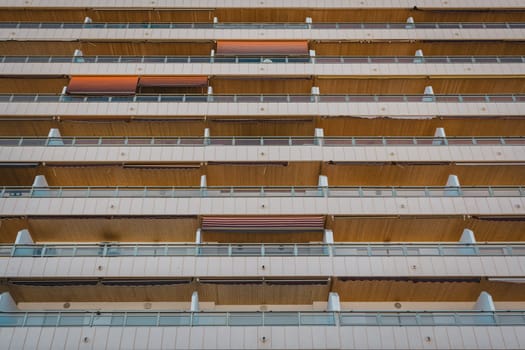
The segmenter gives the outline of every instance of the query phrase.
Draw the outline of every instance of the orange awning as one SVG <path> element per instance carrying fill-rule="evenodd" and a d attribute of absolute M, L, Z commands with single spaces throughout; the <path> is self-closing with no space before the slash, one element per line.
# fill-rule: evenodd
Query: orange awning
<path fill-rule="evenodd" d="M 217 54 L 220 55 L 308 55 L 308 41 L 221 41 L 217 41 Z"/>
<path fill-rule="evenodd" d="M 66 92 L 73 95 L 75 94 L 88 95 L 130 95 L 135 94 L 138 81 L 138 76 L 96 76 L 98 77 L 90 76 L 76 76 L 71 78 Z"/>
<path fill-rule="evenodd" d="M 208 86 L 208 76 L 163 76 L 161 77 L 141 77 L 139 81 L 139 86 L 144 87 L 195 87 Z"/>

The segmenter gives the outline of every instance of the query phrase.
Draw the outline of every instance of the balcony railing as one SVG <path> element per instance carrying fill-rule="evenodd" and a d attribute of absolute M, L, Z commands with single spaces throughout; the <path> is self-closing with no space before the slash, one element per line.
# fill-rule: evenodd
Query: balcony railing
<path fill-rule="evenodd" d="M 144 94 L 128 96 L 76 96 L 53 94 L 0 94 L 0 103 L 108 103 L 128 103 L 132 102 L 147 103 L 374 103 L 378 102 L 389 103 L 424 102 L 451 103 L 525 103 L 525 94 L 501 94 L 459 95 L 361 95 L 337 94 L 326 95 L 288 94 L 281 95 L 275 94 L 260 95 L 256 94 L 211 95 L 197 94 Z"/>
<path fill-rule="evenodd" d="M 125 257 L 148 256 L 152 257 L 175 256 L 187 256 L 244 257 L 252 256 L 256 257 L 301 256 L 349 256 L 372 257 L 399 256 L 525 256 L 525 244 L 518 243 L 508 244 L 468 244 L 446 243 L 418 244 L 206 244 L 135 244 L 101 243 L 99 244 L 32 244 L 0 245 L 0 257 Z"/>
<path fill-rule="evenodd" d="M 51 146 L 79 147 L 114 146 L 170 146 L 193 147 L 216 146 L 328 146 L 336 147 L 369 146 L 436 146 L 461 145 L 468 146 L 483 145 L 492 146 L 497 145 L 520 146 L 525 145 L 525 137 L 423 137 L 419 136 L 413 137 L 299 137 L 293 136 L 287 137 L 184 137 L 63 137 L 30 137 L 0 137 L 0 147 L 7 146 L 11 147 L 16 146 L 34 147 Z"/>
<path fill-rule="evenodd" d="M 515 63 L 525 63 L 525 56 L 411 56 L 317 56 L 313 57 L 297 56 L 0 56 L 0 63 L 114 63 L 142 63 L 165 64 L 206 63 L 296 63 L 339 64 L 366 64 L 370 63 L 383 64 L 403 63 L 401 64 L 424 63 L 434 64 L 438 63 L 463 64 L 467 63 L 484 64 Z"/>
<path fill-rule="evenodd" d="M 160 327 L 231 326 L 241 326 L 245 327 L 254 326 L 520 326 L 525 325 L 525 311 L 500 311 L 494 312 L 472 311 L 442 311 L 420 312 L 149 312 L 102 312 L 49 311 L 45 312 L 16 312 L 0 313 L 0 327 L 95 327 L 99 326 L 110 327 L 124 327 L 129 326 Z"/>
<path fill-rule="evenodd" d="M 345 29 L 445 29 L 521 29 L 525 28 L 525 23 L 521 22 L 427 22 L 416 23 L 396 22 L 391 23 L 381 22 L 370 22 L 366 23 L 352 22 L 330 23 L 249 23 L 135 23 L 90 23 L 68 22 L 0 22 L 0 28 L 19 29 L 235 29 L 252 30 L 271 29 L 282 30 L 293 29 L 297 30 L 316 29 L 330 30 Z"/>
<path fill-rule="evenodd" d="M 0 198 L 139 198 L 205 198 L 214 197 L 221 198 L 244 197 L 334 197 L 359 198 L 430 197 L 525 197 L 525 188 L 520 186 L 508 187 L 394 187 L 315 187 L 311 186 L 283 187 L 247 187 L 241 186 L 237 187 L 231 186 L 201 187 L 58 187 L 2 187 L 0 191 Z"/>

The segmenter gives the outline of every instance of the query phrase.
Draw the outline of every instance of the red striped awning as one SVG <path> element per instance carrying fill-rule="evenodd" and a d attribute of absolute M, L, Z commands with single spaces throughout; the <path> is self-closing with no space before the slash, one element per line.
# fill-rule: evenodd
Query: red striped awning
<path fill-rule="evenodd" d="M 144 87 L 203 87 L 208 86 L 208 76 L 160 76 L 158 77 L 140 77 L 139 82 L 139 86 Z"/>
<path fill-rule="evenodd" d="M 247 216 L 237 217 L 215 216 L 202 216 L 201 228 L 204 230 L 323 230 L 325 225 L 325 220 L 324 216 Z"/>
<path fill-rule="evenodd" d="M 308 41 L 225 41 L 221 40 L 217 42 L 217 54 L 220 55 L 309 55 L 308 46 Z"/>
<path fill-rule="evenodd" d="M 86 95 L 130 95 L 135 94 L 137 86 L 138 80 L 137 76 L 75 76 L 70 79 L 67 89 L 67 93 L 73 95 L 77 94 Z"/>

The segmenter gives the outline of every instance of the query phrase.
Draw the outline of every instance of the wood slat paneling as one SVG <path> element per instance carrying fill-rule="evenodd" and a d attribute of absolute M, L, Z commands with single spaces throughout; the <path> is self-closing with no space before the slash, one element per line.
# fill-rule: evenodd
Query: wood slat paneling
<path fill-rule="evenodd" d="M 196 229 L 200 226 L 197 217 L 169 218 L 147 218 L 142 217 L 118 218 L 103 218 L 97 217 L 93 218 L 0 218 L 0 243 L 13 243 L 19 230 L 28 228 L 36 242 L 168 242 L 194 242 Z"/>
<path fill-rule="evenodd" d="M 464 21 L 485 22 L 508 21 L 525 21 L 525 15 L 523 11 L 471 11 L 438 10 L 390 9 L 295 9 L 291 10 L 275 9 L 252 9 L 244 8 L 226 9 L 183 10 L 134 10 L 130 11 L 116 10 L 72 9 L 56 9 L 50 10 L 28 9 L 24 10 L 12 9 L 4 9 L 0 15 L 0 21 L 72 21 L 81 22 L 87 15 L 97 22 L 211 22 L 214 16 L 218 17 L 221 22 L 304 22 L 305 17 L 312 17 L 315 22 L 404 22 L 408 16 L 414 17 L 416 22 L 445 22 Z"/>
<path fill-rule="evenodd" d="M 494 242 L 525 241 L 525 220 L 493 220 L 464 217 L 445 217 L 441 218 L 431 217 L 421 217 L 417 218 L 405 217 L 379 218 L 369 217 L 365 218 L 337 217 L 333 221 L 328 216 L 327 227 L 334 231 L 334 240 L 341 242 L 426 242 L 434 241 L 458 242 L 465 227 L 473 230 L 477 241 L 482 242 L 489 241 Z"/>
<path fill-rule="evenodd" d="M 344 302 L 349 301 L 390 301 L 394 302 L 399 301 L 411 301 L 418 302 L 427 301 L 431 302 L 448 301 L 468 301 L 475 302 L 482 291 L 485 291 L 492 295 L 494 301 L 525 301 L 525 284 L 497 282 L 490 282 L 484 279 L 477 282 L 435 282 L 391 280 L 356 280 L 343 282 L 339 279 L 335 279 L 333 286 L 333 291 L 339 292 L 340 300 Z"/>

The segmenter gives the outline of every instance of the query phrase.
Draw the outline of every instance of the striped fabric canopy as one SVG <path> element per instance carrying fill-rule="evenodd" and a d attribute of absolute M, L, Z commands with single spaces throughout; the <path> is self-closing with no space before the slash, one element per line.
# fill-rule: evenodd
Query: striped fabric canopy
<path fill-rule="evenodd" d="M 218 216 L 204 216 L 202 219 L 201 228 L 204 230 L 323 230 L 325 220 L 324 216 L 244 216 L 240 217 Z"/>
<path fill-rule="evenodd" d="M 75 76 L 71 78 L 67 88 L 67 93 L 73 95 L 77 94 L 82 95 L 130 95 L 135 94 L 138 81 L 138 76 Z"/>

